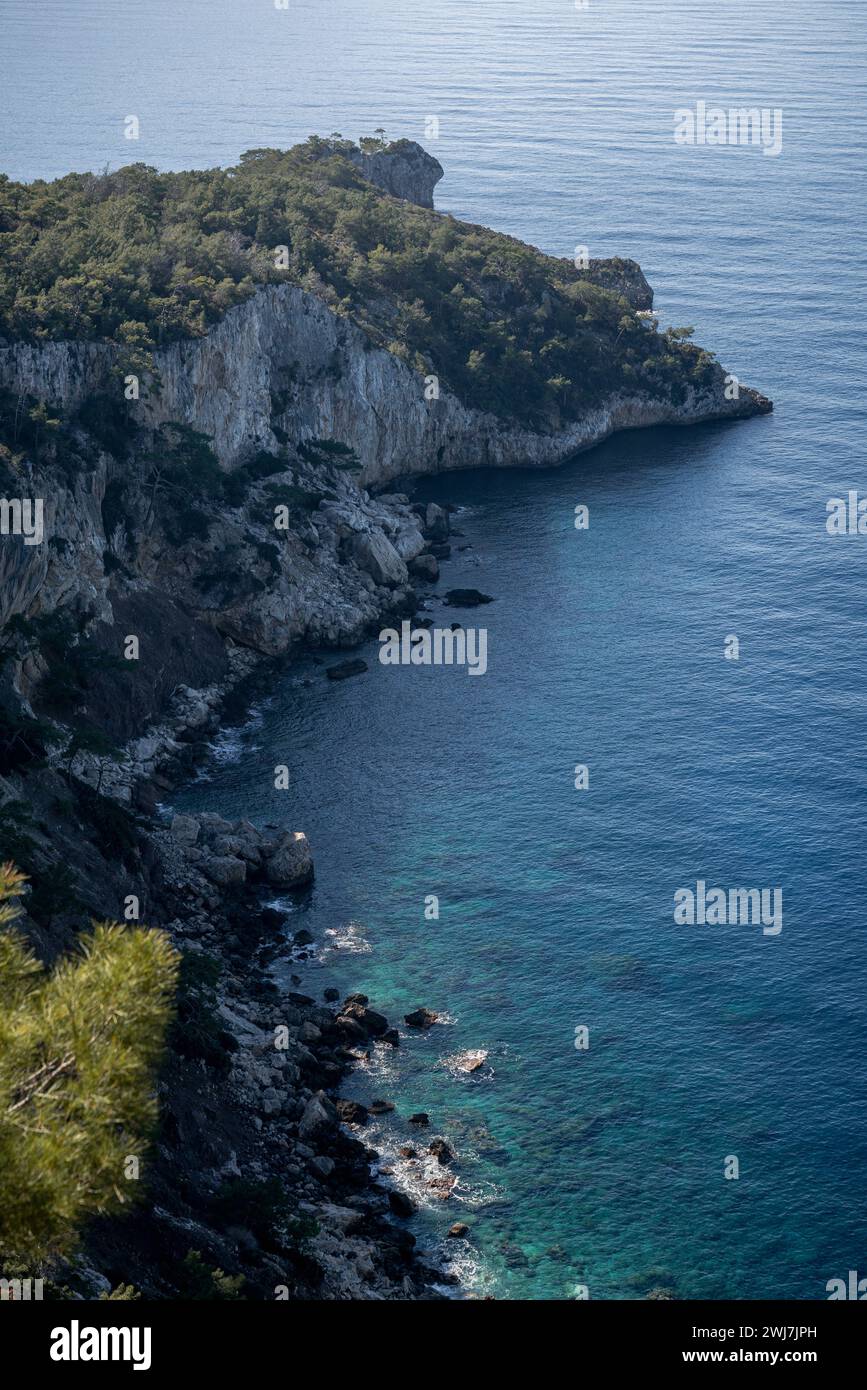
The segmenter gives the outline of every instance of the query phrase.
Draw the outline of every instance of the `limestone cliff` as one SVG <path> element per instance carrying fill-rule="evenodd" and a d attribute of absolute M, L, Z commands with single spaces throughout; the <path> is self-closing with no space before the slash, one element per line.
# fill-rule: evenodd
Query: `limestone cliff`
<path fill-rule="evenodd" d="M 745 418 L 770 408 L 756 391 L 739 385 L 737 397 L 727 400 L 723 368 L 716 369 L 712 385 L 676 404 L 647 394 L 619 394 L 602 400 L 581 419 L 549 434 L 524 428 L 476 408 L 441 388 L 437 399 L 426 400 L 425 379 L 390 352 L 372 346 L 362 330 L 307 291 L 291 286 L 269 286 L 232 311 L 204 337 L 173 344 L 154 355 L 161 390 L 151 393 L 132 412 L 146 423 L 180 420 L 212 436 L 214 450 L 224 466 L 231 467 L 257 449 L 278 449 L 275 427 L 297 441 L 311 436 L 337 439 L 354 449 L 363 464 L 361 480 L 366 486 L 380 486 L 399 476 L 482 466 L 551 466 L 577 454 L 618 430 L 665 423 L 692 424 L 708 420 Z M 54 343 L 39 346 L 17 344 L 0 347 L 0 385 L 70 409 L 109 387 L 114 354 L 107 345 Z"/>

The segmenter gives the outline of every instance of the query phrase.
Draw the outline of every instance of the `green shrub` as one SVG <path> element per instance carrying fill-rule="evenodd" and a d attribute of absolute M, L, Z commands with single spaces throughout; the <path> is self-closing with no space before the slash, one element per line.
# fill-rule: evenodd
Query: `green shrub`
<path fill-rule="evenodd" d="M 83 1222 L 97 1213 L 119 1211 L 133 1199 L 137 1184 L 125 1179 L 125 1161 L 142 1154 L 155 1120 L 154 1071 L 163 1048 L 177 973 L 177 955 L 163 932 L 98 923 L 81 939 L 79 952 L 45 971 L 12 927 L 23 878 L 8 864 L 0 872 L 0 1255 L 36 1261 L 73 1251 Z"/>

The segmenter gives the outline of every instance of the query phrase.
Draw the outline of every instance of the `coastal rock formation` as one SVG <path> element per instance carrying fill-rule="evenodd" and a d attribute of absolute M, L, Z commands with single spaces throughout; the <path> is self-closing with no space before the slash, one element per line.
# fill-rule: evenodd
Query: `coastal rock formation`
<path fill-rule="evenodd" d="M 373 148 L 370 142 L 364 142 L 361 148 L 356 148 L 348 142 L 338 141 L 319 142 L 325 146 L 319 157 L 324 158 L 338 151 L 358 168 L 364 179 L 392 195 L 426 208 L 433 208 L 433 190 L 444 174 L 441 164 L 417 143 L 410 140 L 399 140 L 381 148 Z"/>
<path fill-rule="evenodd" d="M 364 332 L 305 289 L 282 285 L 266 287 L 234 309 L 203 338 L 176 343 L 154 354 L 162 388 L 141 401 L 136 412 L 149 426 L 178 420 L 210 435 L 220 463 L 231 468 L 257 450 L 278 450 L 275 428 L 292 439 L 323 438 L 339 440 L 353 450 L 361 462 L 360 483 L 380 487 L 405 473 L 424 474 L 471 467 L 551 466 L 601 442 L 616 431 L 665 424 L 693 424 L 711 420 L 747 418 L 771 407 L 756 391 L 740 385 L 738 396 L 727 399 L 723 369 L 717 367 L 711 387 L 689 391 L 681 404 L 643 394 L 617 393 L 587 410 L 583 418 L 556 431 L 541 433 L 472 407 L 444 389 L 437 399 L 426 400 L 423 380 L 397 356 L 371 345 Z M 0 345 L 0 386 L 70 408 L 107 389 L 115 355 L 105 344 Z"/>

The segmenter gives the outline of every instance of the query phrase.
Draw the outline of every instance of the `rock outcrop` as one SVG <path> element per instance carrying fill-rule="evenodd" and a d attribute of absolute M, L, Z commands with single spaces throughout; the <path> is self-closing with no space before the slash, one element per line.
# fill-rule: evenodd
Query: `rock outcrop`
<path fill-rule="evenodd" d="M 327 157 L 328 153 L 339 152 L 358 168 L 364 179 L 392 195 L 425 208 L 433 208 L 433 190 L 445 173 L 440 163 L 416 142 L 404 139 L 396 141 L 380 149 L 369 147 L 356 148 L 343 141 L 320 142 L 326 146 L 319 157 Z"/>

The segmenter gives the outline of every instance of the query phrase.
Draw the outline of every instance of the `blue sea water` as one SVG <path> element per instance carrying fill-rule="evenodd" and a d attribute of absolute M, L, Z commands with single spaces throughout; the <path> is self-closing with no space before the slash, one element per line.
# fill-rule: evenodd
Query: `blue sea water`
<path fill-rule="evenodd" d="M 706 3 L 702 0 L 591 0 L 586 11 L 565 0 L 438 0 L 292 0 L 285 12 L 262 0 L 145 0 L 132 8 L 97 0 L 1 0 L 9 79 L 0 98 L 5 173 L 25 180 L 138 159 L 170 169 L 230 162 L 245 148 L 377 127 L 424 141 L 446 167 L 437 206 L 559 253 L 634 256 L 656 289 L 662 323 L 689 324 L 734 372 L 775 399 L 775 414 L 745 424 L 624 434 L 556 471 L 475 472 L 424 482 L 417 495 L 459 503 L 459 538 L 438 590 L 471 584 L 496 598 L 463 620 L 489 628 L 489 673 L 380 666 L 370 643 L 366 676 L 334 685 L 311 663 L 283 681 L 231 759 L 182 796 L 183 805 L 304 827 L 316 850 L 317 884 L 290 917 L 316 936 L 317 961 L 290 966 L 313 993 L 329 982 L 364 992 L 393 1017 L 422 1002 L 449 1019 L 357 1072 L 347 1092 L 398 1104 L 370 1133 L 385 1157 L 418 1138 L 405 1117 L 423 1108 L 456 1148 L 458 1183 L 446 1202 L 418 1182 L 420 1239 L 448 1252 L 475 1287 L 509 1298 L 636 1297 L 662 1285 L 685 1297 L 823 1299 L 827 1280 L 867 1266 L 866 898 L 864 852 L 867 538 L 829 538 L 825 502 L 865 482 L 863 416 L 865 8 L 861 0 Z M 675 145 L 672 112 L 697 102 L 782 109 L 783 151 Z M 784 930 L 675 925 L 673 893 L 703 877 L 710 885 L 780 888 Z M 488 1050 L 488 1065 L 469 1078 L 442 1062 L 468 1047 Z M 273 766 L 290 765 L 291 791 L 273 790 Z M 443 1240 L 453 1220 L 471 1224 L 469 1241 Z M 126 115 L 140 116 L 140 141 L 122 139 Z M 574 530 L 575 504 L 590 506 L 590 530 Z M 575 764 L 590 766 L 590 789 L 574 789 Z M 590 1028 L 589 1051 L 573 1047 L 576 1025 Z M 740 638 L 740 661 L 723 658 L 728 635 Z M 440 897 L 439 920 L 423 915 L 428 894 Z M 739 1159 L 739 1179 L 723 1177 L 727 1157 Z M 439 118 L 439 139 L 424 138 L 428 117 Z M 459 616 L 433 602 L 436 622 Z"/>

